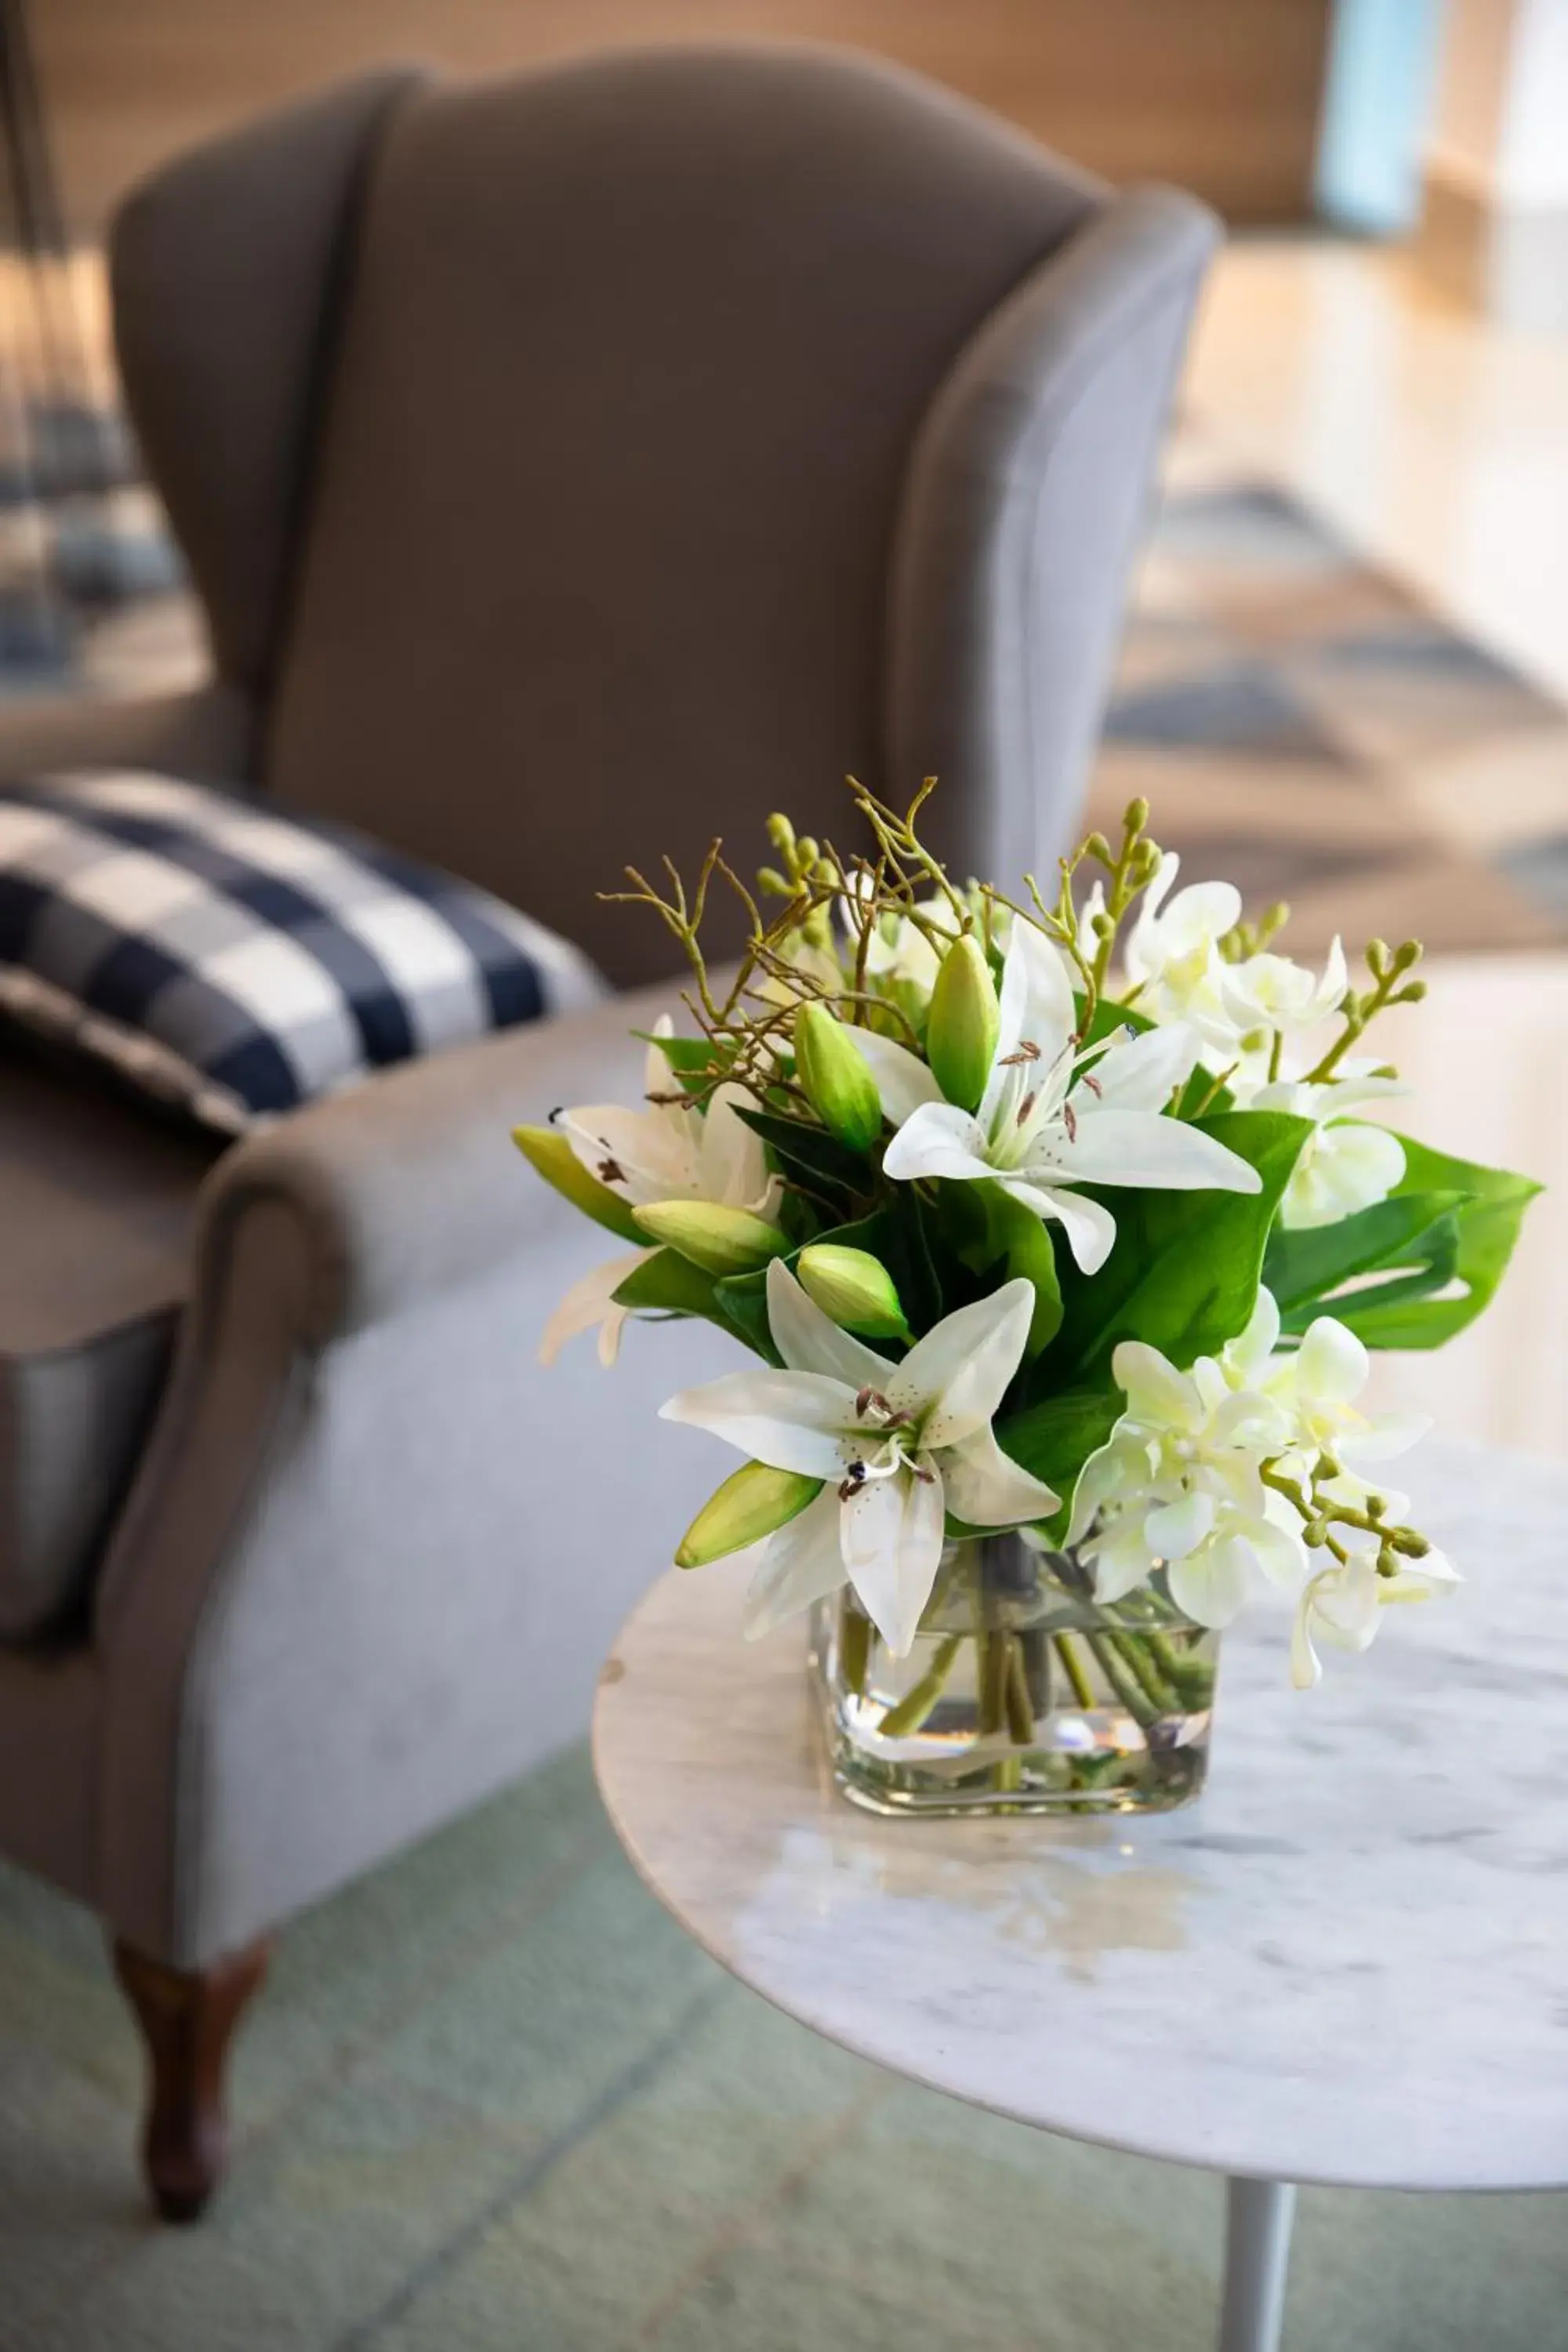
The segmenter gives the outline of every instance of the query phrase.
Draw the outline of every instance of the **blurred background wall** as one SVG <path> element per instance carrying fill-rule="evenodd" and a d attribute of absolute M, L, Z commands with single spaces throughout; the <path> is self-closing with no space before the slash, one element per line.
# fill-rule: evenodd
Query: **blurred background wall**
<path fill-rule="evenodd" d="M 33 24 L 68 209 L 78 232 L 93 232 L 130 181 L 193 141 L 321 80 L 393 56 L 431 60 L 462 72 L 489 72 L 616 44 L 701 37 L 800 37 L 840 43 L 887 55 L 947 82 L 1114 180 L 1164 177 L 1197 191 L 1238 224 L 1304 220 L 1312 209 L 1315 152 L 1330 47 L 1332 0 L 34 0 Z M 1393 0 L 1420 16 L 1426 0 Z"/>

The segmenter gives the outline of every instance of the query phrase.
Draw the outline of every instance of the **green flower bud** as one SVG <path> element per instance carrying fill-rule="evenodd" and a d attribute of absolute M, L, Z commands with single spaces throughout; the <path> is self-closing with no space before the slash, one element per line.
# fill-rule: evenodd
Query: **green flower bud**
<path fill-rule="evenodd" d="M 880 1099 L 868 1066 L 846 1030 L 824 1003 L 815 1000 L 802 1005 L 795 1019 L 794 1036 L 797 1075 L 810 1102 L 833 1137 L 855 1151 L 868 1154 L 879 1135 L 883 1120 Z"/>
<path fill-rule="evenodd" d="M 907 1343 L 912 1339 L 896 1287 L 886 1269 L 873 1255 L 856 1248 L 830 1244 L 817 1244 L 802 1250 L 796 1265 L 797 1276 L 808 1295 L 837 1326 L 869 1339 L 895 1339 Z"/>
<path fill-rule="evenodd" d="M 511 1131 L 516 1147 L 543 1178 L 568 1201 L 609 1231 L 634 1242 L 645 1238 L 635 1219 L 631 1205 L 582 1165 L 566 1137 L 551 1128 L 522 1126 Z"/>
<path fill-rule="evenodd" d="M 978 1108 L 991 1070 L 1000 1028 L 998 998 L 984 948 L 972 932 L 957 939 L 944 956 L 933 988 L 926 1038 L 927 1055 L 932 1072 L 947 1100 L 972 1113 Z"/>
<path fill-rule="evenodd" d="M 637 1208 L 634 1213 L 639 1234 L 664 1243 L 717 1278 L 756 1271 L 789 1245 L 780 1229 L 749 1211 L 716 1203 L 685 1200 L 673 1200 Z"/>
<path fill-rule="evenodd" d="M 761 1539 L 798 1516 L 821 1491 L 822 1480 L 754 1463 L 748 1463 L 724 1481 L 696 1517 L 675 1552 L 675 1565 L 683 1569 L 700 1567 Z"/>

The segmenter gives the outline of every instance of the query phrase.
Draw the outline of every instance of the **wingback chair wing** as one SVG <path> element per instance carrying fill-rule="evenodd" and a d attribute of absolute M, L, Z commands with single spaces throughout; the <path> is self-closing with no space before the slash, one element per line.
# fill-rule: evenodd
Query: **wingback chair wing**
<path fill-rule="evenodd" d="M 594 1673 L 620 1616 L 709 1483 L 707 1465 L 653 1420 L 658 1397 L 712 1359 L 702 1332 L 628 1359 L 610 1390 L 587 1351 L 546 1375 L 532 1361 L 542 1318 L 595 1245 L 514 1160 L 506 1129 L 567 1099 L 637 1097 L 638 1048 L 627 1037 L 668 996 L 669 941 L 595 901 L 624 859 L 693 858 L 720 828 L 748 848 L 774 804 L 841 834 L 847 769 L 899 793 L 938 772 L 941 847 L 964 869 L 1015 877 L 1056 853 L 1080 794 L 1170 389 L 1214 231 L 1203 209 L 1171 192 L 1110 193 L 956 100 L 895 70 L 826 50 L 668 47 L 473 87 L 387 71 L 298 105 L 174 163 L 129 199 L 112 234 L 113 311 L 130 408 L 208 618 L 213 676 L 188 698 L 6 713 L 0 775 L 110 763 L 216 780 L 363 825 L 498 891 L 576 939 L 637 997 L 390 1072 L 221 1152 L 11 1045 L 0 1046 L 0 1847 L 102 1915 L 153 2060 L 145 2161 L 165 2214 L 199 2211 L 222 2166 L 221 2050 L 276 1924 L 521 1770 L 582 1727 Z"/>

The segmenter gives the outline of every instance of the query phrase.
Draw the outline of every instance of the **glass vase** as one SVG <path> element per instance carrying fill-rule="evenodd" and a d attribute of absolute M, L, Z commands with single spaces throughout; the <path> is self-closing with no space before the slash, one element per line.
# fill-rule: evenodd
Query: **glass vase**
<path fill-rule="evenodd" d="M 849 1801 L 881 1814 L 1156 1810 L 1173 1808 L 1196 1796 L 1205 1776 L 1219 1636 L 1182 1615 L 1159 1579 L 1110 1606 L 1094 1601 L 1091 1573 L 1069 1552 L 1037 1552 L 1013 1533 L 949 1543 L 910 1655 L 894 1658 L 848 1589 L 816 1605 L 810 1657 L 836 1780 Z"/>

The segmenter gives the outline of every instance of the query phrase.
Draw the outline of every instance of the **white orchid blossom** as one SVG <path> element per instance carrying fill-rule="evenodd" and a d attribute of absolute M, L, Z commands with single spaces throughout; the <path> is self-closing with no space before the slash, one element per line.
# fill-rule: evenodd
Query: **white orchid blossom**
<path fill-rule="evenodd" d="M 556 1120 L 583 1167 L 635 1208 L 679 1199 L 743 1208 L 774 1223 L 783 1189 L 768 1170 L 762 1141 L 736 1113 L 751 1097 L 738 1087 L 722 1085 L 710 1097 L 705 1114 L 685 1103 L 659 1040 L 674 1034 L 669 1016 L 659 1017 L 644 1063 L 647 1110 L 636 1111 L 614 1105 L 591 1105 L 561 1111 Z M 615 1364 L 627 1310 L 616 1305 L 612 1293 L 658 1250 L 652 1245 L 607 1261 L 574 1284 L 547 1324 L 540 1346 L 540 1361 L 552 1364 L 567 1340 L 597 1326 L 599 1359 L 606 1367 Z"/>
<path fill-rule="evenodd" d="M 1218 943 L 1242 919 L 1242 898 L 1234 886 L 1220 881 L 1188 886 L 1171 895 L 1181 865 L 1177 852 L 1162 855 L 1153 877 L 1142 898 L 1138 917 L 1124 948 L 1125 972 L 1140 1012 L 1155 1023 L 1189 1022 L 1205 1044 L 1223 1047 L 1229 1040 L 1229 1027 L 1218 992 L 1218 975 L 1224 968 Z"/>
<path fill-rule="evenodd" d="M 1258 1192 L 1261 1181 L 1252 1166 L 1192 1125 L 1161 1114 L 1196 1063 L 1198 1037 L 1180 1024 L 1079 1049 L 1076 1038 L 1077 1012 L 1068 967 L 1057 949 L 1033 923 L 1017 922 L 1005 961 L 997 1050 L 977 1114 L 943 1101 L 929 1067 L 894 1043 L 853 1033 L 877 1079 L 886 1112 L 900 1126 L 884 1156 L 884 1171 L 894 1180 L 992 1178 L 1042 1218 L 1061 1223 L 1077 1265 L 1090 1275 L 1102 1265 L 1115 1241 L 1116 1223 L 1109 1210 L 1073 1189 L 1081 1185 Z"/>
<path fill-rule="evenodd" d="M 1406 1091 L 1397 1080 L 1373 1073 L 1348 1070 L 1344 1078 L 1316 1082 L 1301 1079 L 1266 1084 L 1247 1097 L 1246 1108 L 1279 1111 L 1312 1121 L 1312 1130 L 1302 1146 L 1280 1204 L 1278 1222 L 1284 1230 L 1302 1230 L 1337 1222 L 1384 1200 L 1403 1179 L 1405 1164 L 1404 1147 L 1387 1129 L 1347 1117 L 1358 1107 Z"/>
<path fill-rule="evenodd" d="M 752 1639 L 848 1581 L 895 1656 L 908 1655 L 938 1571 L 948 1513 L 973 1527 L 1005 1527 L 1048 1517 L 1060 1498 L 1002 1452 L 990 1424 L 1022 1358 L 1034 1303 L 1033 1286 L 1021 1278 L 941 1321 L 897 1366 L 838 1328 L 812 1300 L 779 1259 L 767 1267 L 770 1328 L 784 1369 L 737 1372 L 674 1397 L 662 1409 L 662 1418 L 710 1430 L 759 1463 L 824 1480 L 822 1494 L 752 1551 L 754 1571 L 747 1601 L 746 1633 Z"/>
<path fill-rule="evenodd" d="M 1432 1425 L 1427 1415 L 1367 1416 L 1357 1402 L 1371 1375 L 1371 1360 L 1364 1344 L 1346 1326 L 1329 1315 L 1313 1320 L 1294 1353 L 1279 1357 L 1266 1381 L 1269 1394 L 1289 1412 L 1295 1429 L 1295 1444 L 1314 1454 L 1325 1452 L 1350 1472 L 1397 1456 L 1419 1441 Z"/>
<path fill-rule="evenodd" d="M 1315 1028 L 1340 1006 L 1348 988 L 1348 974 L 1341 939 L 1332 940 L 1321 976 L 1284 956 L 1268 950 L 1217 968 L 1215 983 L 1224 1029 L 1211 1022 L 1205 1036 L 1234 1075 L 1227 1082 L 1238 1101 L 1251 1104 L 1258 1088 L 1270 1083 L 1279 1070 L 1289 1042 Z"/>
<path fill-rule="evenodd" d="M 1299 1517 L 1260 1477 L 1261 1464 L 1289 1444 L 1293 1429 L 1286 1408 L 1254 1386 L 1237 1385 L 1238 1363 L 1200 1357 L 1188 1373 L 1180 1371 L 1152 1346 L 1126 1341 L 1114 1353 L 1111 1369 L 1129 1405 L 1108 1444 L 1089 1458 L 1079 1476 L 1068 1539 L 1094 1568 L 1098 1601 L 1118 1601 L 1163 1568 L 1173 1601 L 1194 1622 L 1215 1627 L 1231 1623 L 1246 1601 L 1249 1570 L 1255 1566 L 1276 1583 L 1294 1591 L 1308 1570 Z"/>
<path fill-rule="evenodd" d="M 1432 1545 L 1419 1559 L 1405 1560 L 1395 1576 L 1384 1576 L 1377 1568 L 1379 1540 L 1373 1531 L 1342 1526 L 1335 1536 L 1345 1559 L 1320 1549 L 1311 1551 L 1312 1571 L 1300 1591 L 1290 1645 L 1290 1679 L 1299 1690 L 1316 1686 L 1323 1672 L 1316 1643 L 1352 1652 L 1365 1651 L 1379 1632 L 1383 1607 L 1449 1594 L 1461 1580 L 1447 1555 Z M 1319 1488 L 1327 1498 L 1363 1507 L 1373 1490 L 1348 1473 Z M 1401 1520 L 1409 1507 L 1409 1497 L 1383 1487 L 1377 1491 L 1389 1518 Z"/>

